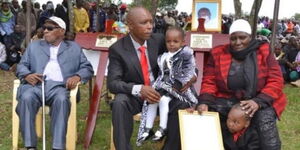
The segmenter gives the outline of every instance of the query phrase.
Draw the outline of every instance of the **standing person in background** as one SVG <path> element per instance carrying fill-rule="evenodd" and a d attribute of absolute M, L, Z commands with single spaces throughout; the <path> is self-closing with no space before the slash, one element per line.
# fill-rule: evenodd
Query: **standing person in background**
<path fill-rule="evenodd" d="M 168 11 L 166 16 L 164 16 L 164 19 L 166 23 L 166 30 L 169 28 L 167 27 L 174 26 L 176 25 L 176 22 L 174 18 L 173 17 L 173 13 L 170 11 Z"/>
<path fill-rule="evenodd" d="M 105 25 L 107 24 L 105 24 L 107 16 L 106 17 L 106 13 L 101 4 L 99 7 L 99 24 L 100 28 L 99 26 L 99 32 L 104 32 L 105 30 Z"/>
<path fill-rule="evenodd" d="M 23 8 L 21 12 L 18 13 L 17 26 L 18 24 L 21 28 L 21 31 L 25 33 L 26 31 L 26 25 L 28 22 L 26 19 L 26 15 L 27 9 L 26 4 L 27 6 L 27 1 L 22 1 L 22 8 Z M 31 28 L 31 32 L 34 32 L 35 31 L 37 26 L 36 19 L 34 12 L 34 10 L 35 9 L 31 8 L 30 18 Z"/>
<path fill-rule="evenodd" d="M 42 7 L 42 11 L 45 11 L 47 6 L 45 5 L 47 4 L 43 4 Z"/>
<path fill-rule="evenodd" d="M 87 30 L 90 25 L 89 18 L 89 16 L 87 12 L 83 7 L 84 1 L 82 0 L 76 0 L 76 7 L 74 9 L 74 27 L 75 33 L 80 32 L 87 32 Z"/>
<path fill-rule="evenodd" d="M 118 19 L 120 21 L 123 23 L 125 23 L 125 19 L 127 14 L 126 9 L 127 11 L 127 5 L 123 3 L 123 4 L 120 5 Z"/>
<path fill-rule="evenodd" d="M 162 16 L 163 15 L 159 12 L 156 13 L 156 14 L 154 26 L 154 31 L 152 32 L 157 33 L 165 34 L 166 30 L 166 23 Z"/>
<path fill-rule="evenodd" d="M 14 16 L 18 16 L 17 15 L 21 10 L 20 6 L 18 2 L 18 0 L 12 0 L 11 4 L 12 2 L 12 4 L 10 8 L 11 10 L 14 15 Z"/>
<path fill-rule="evenodd" d="M 46 10 L 45 10 L 40 14 L 39 21 L 38 28 L 42 27 L 45 22 L 45 20 L 46 20 L 54 15 L 54 5 L 52 1 L 48 1 L 46 5 Z"/>
<path fill-rule="evenodd" d="M 90 23 L 89 32 L 97 32 L 97 19 L 98 21 L 97 15 L 97 11 L 96 2 L 92 2 L 94 3 L 91 3 L 91 7 L 88 12 L 89 12 L 89 17 Z"/>
<path fill-rule="evenodd" d="M 40 16 L 42 12 L 42 9 L 40 7 L 40 3 L 36 2 L 34 4 L 34 8 L 33 8 L 35 13 L 36 21 L 37 26 L 39 23 L 38 23 Z"/>
<path fill-rule="evenodd" d="M 70 31 L 69 30 L 69 22 L 70 24 L 69 20 L 68 7 L 68 0 L 63 0 L 62 5 L 61 5 L 55 9 L 55 11 L 54 15 L 62 19 L 63 19 L 63 20 L 66 24 L 66 32 Z"/>
<path fill-rule="evenodd" d="M 294 30 L 294 26 L 295 26 L 291 20 L 289 19 L 287 22 L 287 26 L 286 35 L 291 35 L 292 34 Z"/>

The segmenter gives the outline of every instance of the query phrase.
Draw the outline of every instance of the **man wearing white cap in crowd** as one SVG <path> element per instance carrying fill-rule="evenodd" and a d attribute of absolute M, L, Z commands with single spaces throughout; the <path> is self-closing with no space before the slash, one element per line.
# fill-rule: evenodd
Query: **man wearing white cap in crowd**
<path fill-rule="evenodd" d="M 25 146 L 28 149 L 36 149 L 37 143 L 37 139 L 35 129 L 35 117 L 42 103 L 41 81 L 45 79 L 45 104 L 51 107 L 50 113 L 51 119 L 51 129 L 53 138 L 52 147 L 54 149 L 65 149 L 67 125 L 70 109 L 69 90 L 75 88 L 78 82 L 86 82 L 93 76 L 93 70 L 91 64 L 86 58 L 79 45 L 70 41 L 64 41 L 64 37 L 66 26 L 63 20 L 60 18 L 54 16 L 46 20 L 43 26 L 44 30 L 44 40 L 37 40 L 31 43 L 27 48 L 20 62 L 17 67 L 16 75 L 21 80 L 21 84 L 18 90 L 17 97 L 18 103 L 16 111 L 19 116 L 21 128 Z"/>
<path fill-rule="evenodd" d="M 200 112 L 209 110 L 211 111 L 219 111 L 223 135 L 228 135 L 229 132 L 226 126 L 226 121 L 229 110 L 235 104 L 239 102 L 249 117 L 253 117 L 251 122 L 251 126 L 255 127 L 258 132 L 260 144 L 259 147 L 263 150 L 281 150 L 281 145 L 276 124 L 276 119 L 279 118 L 285 107 L 287 102 L 285 95 L 283 92 L 284 83 L 279 65 L 274 56 L 271 52 L 268 43 L 256 40 L 251 38 L 251 27 L 247 21 L 240 19 L 235 21 L 230 28 L 230 35 L 229 44 L 215 47 L 210 52 L 210 57 L 204 69 L 198 107 L 195 108 Z M 224 145 L 225 149 L 231 149 L 228 144 L 233 142 L 233 140 L 244 133 L 234 133 L 234 135 L 231 139 L 224 138 Z"/>

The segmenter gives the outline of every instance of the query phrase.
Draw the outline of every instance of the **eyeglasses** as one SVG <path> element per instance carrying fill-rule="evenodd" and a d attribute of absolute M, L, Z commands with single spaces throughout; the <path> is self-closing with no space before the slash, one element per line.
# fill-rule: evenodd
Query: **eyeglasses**
<path fill-rule="evenodd" d="M 42 27 L 44 31 L 45 30 L 47 29 L 49 31 L 53 31 L 53 30 L 61 27 L 53 26 L 44 26 Z"/>

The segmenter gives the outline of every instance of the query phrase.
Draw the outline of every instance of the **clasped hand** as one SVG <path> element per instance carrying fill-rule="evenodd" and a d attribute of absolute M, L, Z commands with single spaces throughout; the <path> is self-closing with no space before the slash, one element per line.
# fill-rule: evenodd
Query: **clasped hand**
<path fill-rule="evenodd" d="M 141 98 L 147 101 L 151 104 L 159 102 L 161 96 L 160 95 L 155 89 L 150 86 L 145 86 L 143 85 L 140 92 L 141 96 Z"/>
<path fill-rule="evenodd" d="M 38 82 L 42 82 L 43 78 L 42 80 L 43 75 L 42 74 L 35 73 L 27 75 L 24 79 L 30 84 L 33 86 L 35 86 Z M 78 75 L 74 75 L 76 76 L 73 76 L 67 79 L 66 86 L 67 89 L 71 89 L 75 88 L 80 81 L 80 77 Z"/>
<path fill-rule="evenodd" d="M 33 86 L 35 86 L 38 82 L 42 82 L 42 79 L 43 75 L 42 74 L 34 73 L 32 74 L 27 75 L 24 79 L 30 84 Z"/>

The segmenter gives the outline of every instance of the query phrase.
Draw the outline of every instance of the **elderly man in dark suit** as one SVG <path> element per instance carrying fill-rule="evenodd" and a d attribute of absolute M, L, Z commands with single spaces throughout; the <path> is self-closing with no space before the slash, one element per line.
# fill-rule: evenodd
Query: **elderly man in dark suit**
<path fill-rule="evenodd" d="M 130 32 L 130 33 L 123 38 L 119 40 L 109 48 L 108 84 L 109 90 L 116 95 L 112 108 L 112 118 L 114 139 L 114 143 L 117 150 L 131 150 L 130 141 L 133 129 L 133 116 L 141 111 L 143 102 L 146 101 L 149 103 L 158 103 L 161 95 L 154 89 L 151 86 L 158 74 L 157 57 L 165 51 L 164 36 L 157 34 L 152 34 L 153 24 L 153 19 L 149 11 L 142 7 L 135 7 L 130 10 L 127 16 L 127 22 Z M 180 149 L 180 143 L 177 110 L 181 108 L 187 108 L 189 105 L 179 101 L 170 101 L 170 111 L 168 124 L 167 139 L 163 149 L 168 150 L 173 150 Z"/>

